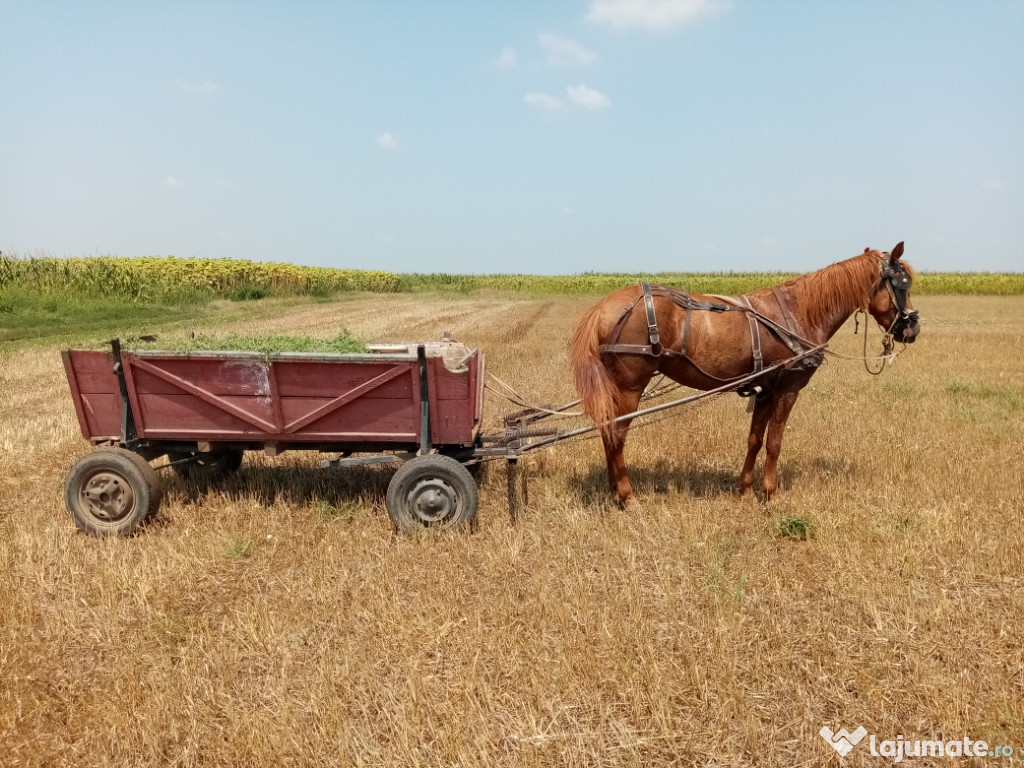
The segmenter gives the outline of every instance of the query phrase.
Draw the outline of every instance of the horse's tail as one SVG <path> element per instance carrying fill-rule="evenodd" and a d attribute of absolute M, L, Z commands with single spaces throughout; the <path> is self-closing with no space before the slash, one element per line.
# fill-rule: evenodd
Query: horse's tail
<path fill-rule="evenodd" d="M 569 360 L 577 390 L 583 402 L 584 409 L 607 440 L 612 437 L 614 426 L 610 421 L 619 415 L 617 406 L 622 397 L 621 391 L 601 359 L 601 325 L 602 307 L 600 303 L 585 313 L 578 323 L 570 343 Z"/>

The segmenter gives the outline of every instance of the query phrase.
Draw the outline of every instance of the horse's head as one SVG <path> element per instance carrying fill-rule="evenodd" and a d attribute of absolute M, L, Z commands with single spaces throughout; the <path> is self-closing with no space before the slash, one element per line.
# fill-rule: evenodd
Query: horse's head
<path fill-rule="evenodd" d="M 880 277 L 868 304 L 868 310 L 881 327 L 897 341 L 904 343 L 914 343 L 920 331 L 918 312 L 912 308 L 910 297 L 913 275 L 906 264 L 900 260 L 904 249 L 904 244 L 901 240 L 894 248 L 892 252 L 876 252 L 879 258 Z"/>

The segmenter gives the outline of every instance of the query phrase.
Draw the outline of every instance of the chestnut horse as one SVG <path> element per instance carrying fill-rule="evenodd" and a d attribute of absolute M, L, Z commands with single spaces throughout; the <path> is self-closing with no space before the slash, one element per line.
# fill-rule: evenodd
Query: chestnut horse
<path fill-rule="evenodd" d="M 913 342 L 919 333 L 918 315 L 908 300 L 912 274 L 902 263 L 902 241 L 889 253 L 872 250 L 776 286 L 735 298 L 689 294 L 683 291 L 644 284 L 614 291 L 585 313 L 574 332 L 569 351 L 570 365 L 587 414 L 600 429 L 606 455 L 610 484 L 622 506 L 636 505 L 622 452 L 631 419 L 613 420 L 636 411 L 648 382 L 659 372 L 685 386 L 701 390 L 715 389 L 792 357 L 793 363 L 778 367 L 739 391 L 755 397 L 746 457 L 739 480 L 743 495 L 752 493 L 754 465 L 768 431 L 762 490 L 767 501 L 777 490 L 777 468 L 786 422 L 799 394 L 822 361 L 824 346 L 855 311 L 868 311 L 885 332 L 887 341 Z"/>

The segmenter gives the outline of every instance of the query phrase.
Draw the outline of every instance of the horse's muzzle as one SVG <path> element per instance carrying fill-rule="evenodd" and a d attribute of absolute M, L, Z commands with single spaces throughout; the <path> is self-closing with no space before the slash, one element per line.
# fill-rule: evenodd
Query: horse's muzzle
<path fill-rule="evenodd" d="M 920 332 L 920 325 L 917 311 L 912 311 L 900 317 L 894 327 L 892 332 L 895 340 L 902 343 L 907 344 L 913 343 L 916 339 Z"/>

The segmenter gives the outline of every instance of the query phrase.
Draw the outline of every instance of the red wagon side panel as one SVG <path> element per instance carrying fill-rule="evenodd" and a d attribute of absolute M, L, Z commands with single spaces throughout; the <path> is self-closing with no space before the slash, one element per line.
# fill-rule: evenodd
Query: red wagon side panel
<path fill-rule="evenodd" d="M 396 360 L 385 357 L 352 359 L 319 357 L 314 359 L 276 358 L 269 361 L 259 356 L 199 357 L 121 352 L 138 435 L 144 439 L 211 440 L 260 440 L 278 442 L 380 442 L 417 443 L 420 438 L 420 399 L 418 362 L 407 359 Z M 458 372 L 449 371 L 441 358 L 427 358 L 427 369 L 431 406 L 431 443 L 436 444 L 472 444 L 476 428 L 475 365 Z"/>
<path fill-rule="evenodd" d="M 122 402 L 117 377 L 113 371 L 114 361 L 111 353 L 91 350 L 68 350 L 61 353 L 82 435 L 88 440 L 103 438 L 118 439 L 120 435 Z"/>
<path fill-rule="evenodd" d="M 468 444 L 472 442 L 475 426 L 478 422 L 476 415 L 476 394 L 475 383 L 478 359 L 478 354 L 473 355 L 465 372 L 453 372 L 448 370 L 441 358 L 428 358 L 428 388 L 430 400 L 431 426 L 431 443 L 436 444 Z"/>
<path fill-rule="evenodd" d="M 141 440 L 228 441 L 279 443 L 419 444 L 421 427 L 419 367 L 415 354 L 319 355 L 276 355 L 269 359 L 260 354 L 235 352 L 193 354 L 121 351 L 123 373 L 137 433 Z M 426 368 L 430 406 L 430 441 L 432 445 L 471 445 L 479 428 L 482 409 L 482 354 L 472 351 L 455 370 L 450 370 L 441 356 L 427 356 Z M 104 352 L 73 350 L 62 353 L 82 433 L 89 439 L 120 437 L 122 402 L 112 354 Z"/>

